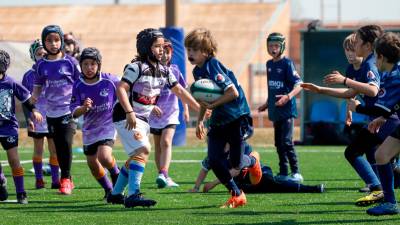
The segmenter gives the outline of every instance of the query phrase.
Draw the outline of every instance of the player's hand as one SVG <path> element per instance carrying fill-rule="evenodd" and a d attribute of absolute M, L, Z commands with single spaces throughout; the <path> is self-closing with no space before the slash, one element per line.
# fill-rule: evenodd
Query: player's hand
<path fill-rule="evenodd" d="M 320 93 L 321 89 L 321 87 L 312 83 L 303 83 L 299 85 L 305 90 L 308 91 L 315 93 Z"/>
<path fill-rule="evenodd" d="M 184 119 L 184 120 L 187 124 L 190 120 L 190 115 L 188 110 L 184 110 L 184 115 L 183 113 Z"/>
<path fill-rule="evenodd" d="M 285 105 L 290 99 L 289 95 L 285 94 L 287 95 L 278 95 L 274 96 L 278 99 L 277 100 L 275 103 L 276 106 L 281 107 Z"/>
<path fill-rule="evenodd" d="M 163 113 L 161 109 L 162 108 L 157 107 L 159 106 L 154 106 L 151 112 L 153 114 L 157 117 L 161 117 Z"/>
<path fill-rule="evenodd" d="M 32 95 L 30 99 L 30 103 L 32 104 L 36 104 L 38 100 L 38 98 L 37 97 Z"/>
<path fill-rule="evenodd" d="M 345 121 L 345 125 L 348 126 L 350 126 L 352 123 L 352 112 L 349 110 L 347 110 Z"/>
<path fill-rule="evenodd" d="M 268 107 L 267 103 L 264 103 L 264 104 L 258 107 L 258 112 L 262 112 L 266 110 Z"/>
<path fill-rule="evenodd" d="M 33 131 L 35 130 L 35 126 L 32 120 L 28 119 L 28 131 L 34 132 Z"/>
<path fill-rule="evenodd" d="M 125 128 L 128 130 L 136 129 L 136 117 L 134 112 L 131 112 L 126 114 L 126 123 Z"/>
<path fill-rule="evenodd" d="M 361 104 L 360 101 L 354 99 L 350 99 L 346 102 L 348 102 L 347 109 L 353 112 L 357 111 L 356 110 L 356 107 Z"/>
<path fill-rule="evenodd" d="M 33 109 L 32 112 L 32 118 L 35 122 L 40 123 L 43 121 L 43 118 L 40 112 L 35 109 Z"/>
<path fill-rule="evenodd" d="M 199 101 L 200 106 L 206 108 L 206 109 L 210 109 L 211 110 L 215 108 L 216 107 L 212 104 L 208 103 L 204 101 Z"/>
<path fill-rule="evenodd" d="M 209 119 L 210 118 L 212 114 L 212 110 L 208 109 L 206 109 L 204 118 L 207 119 Z"/>
<path fill-rule="evenodd" d="M 203 121 L 198 121 L 196 128 L 196 137 L 201 140 L 205 137 L 205 130 L 204 126 Z"/>
<path fill-rule="evenodd" d="M 371 133 L 375 133 L 379 132 L 380 127 L 386 122 L 386 120 L 383 116 L 379 117 L 375 119 L 368 124 L 368 129 Z"/>
<path fill-rule="evenodd" d="M 84 101 L 83 105 L 81 106 L 84 107 L 85 111 L 87 112 L 91 109 L 93 105 L 93 101 L 89 98 L 86 98 Z"/>
<path fill-rule="evenodd" d="M 343 84 L 345 77 L 337 71 L 332 71 L 332 73 L 325 76 L 323 80 L 323 83 L 327 85 L 339 84 Z"/>

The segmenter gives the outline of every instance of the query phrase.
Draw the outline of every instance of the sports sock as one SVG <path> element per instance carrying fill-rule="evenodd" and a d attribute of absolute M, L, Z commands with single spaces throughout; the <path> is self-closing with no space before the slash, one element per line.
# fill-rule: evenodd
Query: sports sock
<path fill-rule="evenodd" d="M 107 168 L 110 173 L 111 176 L 116 175 L 118 175 L 120 173 L 120 169 L 119 169 L 115 159 L 113 156 L 113 162 L 111 167 L 109 168 Z"/>
<path fill-rule="evenodd" d="M 233 179 L 233 177 L 226 185 L 225 183 L 225 187 L 230 191 L 232 196 L 239 196 L 241 193 L 240 189 L 237 186 Z"/>
<path fill-rule="evenodd" d="M 365 158 L 361 156 L 357 156 L 354 160 L 353 165 L 356 171 L 366 184 L 372 185 L 370 186 L 373 187 L 378 187 L 380 186 L 380 182 L 378 178 L 372 169 L 371 165 L 369 163 Z"/>
<path fill-rule="evenodd" d="M 35 158 L 35 156 L 32 158 L 33 164 L 35 174 L 35 178 L 38 179 L 36 180 L 41 179 L 42 181 L 43 177 L 43 168 L 42 157 L 38 157 L 36 156 Z"/>
<path fill-rule="evenodd" d="M 52 183 L 55 184 L 59 183 L 59 168 L 58 161 L 56 156 L 51 156 L 53 157 L 50 157 L 49 161 L 51 172 Z"/>
<path fill-rule="evenodd" d="M 241 165 L 242 168 L 246 167 L 250 167 L 254 166 L 254 165 L 256 161 L 257 160 L 253 157 L 248 155 L 243 155 Z"/>
<path fill-rule="evenodd" d="M 394 193 L 394 186 L 393 171 L 392 167 L 390 163 L 388 163 L 384 165 L 377 165 L 377 168 L 381 182 L 384 194 L 384 198 L 385 202 L 389 202 L 393 204 L 396 204 L 396 201 Z"/>
<path fill-rule="evenodd" d="M 159 174 L 163 174 L 165 178 L 168 178 L 168 170 L 165 168 L 163 168 L 159 170 Z"/>
<path fill-rule="evenodd" d="M 1 164 L 0 165 L 0 179 L 3 183 L 4 180 L 6 180 L 6 176 L 5 178 Z"/>
<path fill-rule="evenodd" d="M 128 183 L 129 172 L 128 171 L 125 166 L 122 166 L 116 183 L 114 186 L 112 193 L 113 195 L 122 194 L 125 188 Z"/>
<path fill-rule="evenodd" d="M 140 192 L 140 187 L 142 176 L 144 172 L 145 166 L 145 161 L 143 158 L 139 157 L 134 157 L 129 163 L 129 179 L 128 192 L 128 196 L 133 195 L 131 194 L 136 194 Z"/>
<path fill-rule="evenodd" d="M 104 168 L 101 167 L 99 172 L 95 177 L 98 182 L 102 187 L 105 190 L 112 190 L 112 185 L 105 172 Z"/>
<path fill-rule="evenodd" d="M 24 169 L 21 167 L 19 167 L 15 169 L 12 169 L 12 173 L 15 186 L 16 190 L 16 193 L 21 193 L 25 191 L 24 188 Z"/>

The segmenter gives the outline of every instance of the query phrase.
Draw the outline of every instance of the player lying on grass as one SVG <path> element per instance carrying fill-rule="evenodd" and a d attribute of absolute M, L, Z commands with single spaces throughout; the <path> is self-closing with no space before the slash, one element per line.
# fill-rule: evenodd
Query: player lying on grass
<path fill-rule="evenodd" d="M 236 183 L 241 190 L 246 193 L 321 193 L 325 191 L 324 184 L 314 185 L 305 185 L 289 180 L 276 180 L 270 167 L 264 165 L 260 168 L 262 168 L 262 174 L 261 181 L 257 184 L 252 184 L 250 179 L 250 175 L 248 167 L 243 167 L 239 174 L 234 174 L 232 171 L 232 176 L 235 176 L 234 179 Z M 189 192 L 199 192 L 201 184 L 202 184 L 206 177 L 210 168 L 208 161 L 208 156 L 201 163 L 202 167 L 196 180 L 195 185 Z M 205 183 L 203 187 L 203 192 L 208 192 L 217 186 L 221 182 L 217 179 L 213 180 L 215 181 Z M 252 149 L 250 145 L 246 143 L 245 146 L 245 155 L 250 155 Z"/>

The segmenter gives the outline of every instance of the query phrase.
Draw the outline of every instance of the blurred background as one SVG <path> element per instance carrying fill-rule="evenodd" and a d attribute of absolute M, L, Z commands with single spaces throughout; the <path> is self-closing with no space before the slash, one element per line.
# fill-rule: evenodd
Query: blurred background
<path fill-rule="evenodd" d="M 253 111 L 255 127 L 260 128 L 272 126 L 266 113 L 259 114 L 256 110 L 267 98 L 267 89 L 265 63 L 269 58 L 266 49 L 266 36 L 272 32 L 280 32 L 286 36 L 286 48 L 285 55 L 294 60 L 297 69 L 305 81 L 320 84 L 323 76 L 334 69 L 344 72 L 347 62 L 342 49 L 343 37 L 363 25 L 374 23 L 381 25 L 387 29 L 397 31 L 400 27 L 400 4 L 395 0 L 263 0 L 179 0 L 172 1 L 150 0 L 33 0 L 1 0 L 0 5 L 0 48 L 8 51 L 12 58 L 12 64 L 8 73 L 20 81 L 23 75 L 32 65 L 28 51 L 29 45 L 34 39 L 39 38 L 43 27 L 49 24 L 59 24 L 65 33 L 72 31 L 81 48 L 95 46 L 103 53 L 103 71 L 121 75 L 123 67 L 135 56 L 135 37 L 140 30 L 150 27 L 158 28 L 169 26 L 166 22 L 169 13 L 175 13 L 173 26 L 182 29 L 184 33 L 198 27 L 210 28 L 218 43 L 217 58 L 234 72 L 243 88 Z M 296 121 L 299 143 L 313 143 L 315 138 L 315 123 L 331 124 L 326 127 L 322 126 L 322 130 L 331 129 L 339 135 L 343 128 L 340 121 L 342 101 L 322 96 L 312 96 L 303 92 L 298 98 L 299 117 Z M 332 113 L 323 118 L 312 119 L 313 108 L 320 101 L 329 101 L 333 104 Z M 189 84 L 193 82 L 191 72 L 192 66 L 186 62 L 186 76 Z M 173 11 L 168 11 L 168 4 L 174 4 Z"/>

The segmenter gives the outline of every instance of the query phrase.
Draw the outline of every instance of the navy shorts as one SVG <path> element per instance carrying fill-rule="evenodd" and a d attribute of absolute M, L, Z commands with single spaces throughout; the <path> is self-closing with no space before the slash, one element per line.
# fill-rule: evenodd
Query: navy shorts
<path fill-rule="evenodd" d="M 6 137 L 0 137 L 0 141 L 3 148 L 3 149 L 7 151 L 8 150 L 18 146 L 18 136 L 8 136 Z"/>
<path fill-rule="evenodd" d="M 49 134 L 51 133 L 45 132 L 47 133 L 40 133 L 36 132 L 28 131 L 28 136 L 33 138 L 36 139 L 41 139 L 45 137 L 50 138 L 51 138 L 53 137 Z"/>
<path fill-rule="evenodd" d="M 178 125 L 174 124 L 170 124 L 168 125 L 163 128 L 150 128 L 150 133 L 156 135 L 161 135 L 163 130 L 166 129 L 170 128 L 175 129 L 176 129 L 176 126 Z"/>
<path fill-rule="evenodd" d="M 390 136 L 399 140 L 400 140 L 400 125 L 398 126 L 397 126 L 395 130 L 390 134 Z"/>
<path fill-rule="evenodd" d="M 97 153 L 98 147 L 103 145 L 110 146 L 112 148 L 114 144 L 114 140 L 110 139 L 105 139 L 100 141 L 99 141 L 89 145 L 84 145 L 83 150 L 85 155 L 90 155 L 88 156 L 95 155 Z"/>

